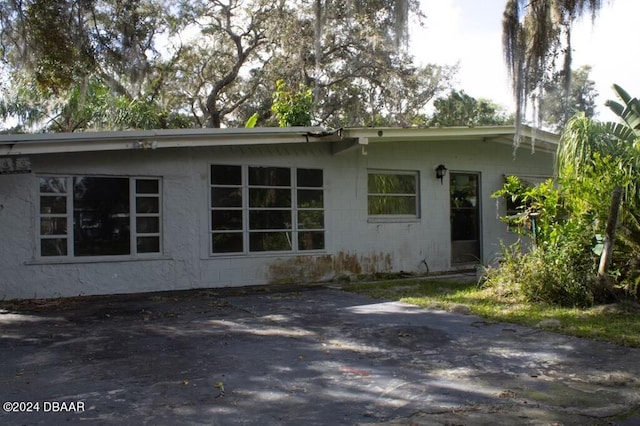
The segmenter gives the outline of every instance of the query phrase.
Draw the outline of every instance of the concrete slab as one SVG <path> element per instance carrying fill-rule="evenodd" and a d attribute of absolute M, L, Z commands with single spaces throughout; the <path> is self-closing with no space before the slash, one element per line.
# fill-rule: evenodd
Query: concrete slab
<path fill-rule="evenodd" d="M 40 303 L 0 305 L 0 402 L 4 402 L 0 423 L 6 425 L 86 424 L 219 425 L 242 424 L 325 425 L 385 424 L 402 425 L 612 425 L 640 425 L 640 350 L 575 338 L 510 324 L 490 323 L 478 317 L 424 309 L 400 303 L 379 301 L 333 289 L 318 288 L 301 291 L 236 293 L 201 291 L 59 301 L 48 305 Z"/>

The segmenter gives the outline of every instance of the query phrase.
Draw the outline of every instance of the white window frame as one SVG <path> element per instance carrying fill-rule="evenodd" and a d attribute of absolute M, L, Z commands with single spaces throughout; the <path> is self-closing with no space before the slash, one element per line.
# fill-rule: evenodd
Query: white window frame
<path fill-rule="evenodd" d="M 141 176 L 102 175 L 76 174 L 70 175 L 48 174 L 37 174 L 36 179 L 38 205 L 36 211 L 36 258 L 45 261 L 71 260 L 76 261 L 88 260 L 92 261 L 99 260 L 109 260 L 132 259 L 162 256 L 163 252 L 163 183 L 161 177 Z M 86 256 L 76 256 L 74 252 L 74 216 L 73 179 L 78 177 L 105 178 L 128 179 L 129 189 L 129 206 L 130 254 L 125 254 Z M 42 235 L 41 230 L 41 219 L 48 218 L 66 218 L 66 234 L 54 235 Z M 66 239 L 67 253 L 59 256 L 43 255 L 41 242 L 45 239 Z M 66 213 L 42 213 L 41 206 L 42 197 L 66 197 Z M 52 178 L 64 180 L 66 187 L 66 193 L 41 193 L 40 188 L 40 178 Z M 158 238 L 159 252 L 137 252 L 137 237 L 151 237 Z M 137 218 L 158 217 L 158 232 L 142 233 L 137 233 Z M 158 198 L 158 213 L 137 213 L 137 198 Z M 153 180 L 158 182 L 158 190 L 157 194 L 137 193 L 136 184 L 137 180 Z"/>
<path fill-rule="evenodd" d="M 366 203 L 366 208 L 368 221 L 375 222 L 390 222 L 416 221 L 421 219 L 421 209 L 420 172 L 417 170 L 398 170 L 376 169 L 368 169 L 366 177 L 367 192 Z M 372 175 L 392 175 L 413 176 L 415 180 L 415 194 L 393 193 L 388 193 L 382 194 L 370 192 L 369 183 L 369 177 Z M 371 196 L 403 197 L 407 197 L 411 196 L 415 197 L 415 214 L 373 214 L 369 212 L 369 200 Z"/>
<path fill-rule="evenodd" d="M 216 163 L 211 163 L 208 167 L 209 178 L 208 183 L 208 215 L 209 255 L 213 257 L 230 256 L 284 254 L 288 253 L 297 254 L 308 254 L 326 251 L 326 222 L 324 222 L 326 208 L 325 201 L 324 169 L 316 167 L 295 167 L 272 165 L 247 165 Z M 242 229 L 213 231 L 212 214 L 213 210 L 240 210 L 240 207 L 213 207 L 212 192 L 212 187 L 229 188 L 237 188 L 239 185 L 211 184 L 211 171 L 214 166 L 239 167 L 241 171 L 242 217 Z M 250 230 L 249 217 L 250 212 L 258 210 L 287 210 L 291 212 L 291 226 L 287 229 L 270 229 Z M 286 208 L 280 207 L 249 207 L 249 190 L 253 188 L 266 188 L 287 189 L 291 191 L 291 206 Z M 291 250 L 266 251 L 250 251 L 250 238 L 251 234 L 266 232 L 289 232 L 291 240 Z M 290 186 L 277 186 L 249 185 L 249 172 L 250 168 L 281 168 L 288 169 L 291 177 Z M 220 234 L 227 233 L 242 233 L 243 250 L 236 252 L 214 252 L 213 247 L 213 237 L 216 233 Z M 298 208 L 298 190 L 315 190 L 322 191 L 323 208 Z M 323 219 L 323 228 L 305 229 L 299 229 L 298 216 L 298 211 L 322 211 Z M 323 187 L 298 186 L 297 177 L 297 170 L 321 170 L 323 175 Z M 299 232 L 323 232 L 323 247 L 319 249 L 300 249 L 298 240 Z"/>

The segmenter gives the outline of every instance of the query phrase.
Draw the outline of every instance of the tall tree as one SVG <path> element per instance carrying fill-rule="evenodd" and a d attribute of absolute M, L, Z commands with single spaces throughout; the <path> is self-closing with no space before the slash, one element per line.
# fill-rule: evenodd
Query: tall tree
<path fill-rule="evenodd" d="M 488 100 L 482 99 L 476 99 L 461 91 L 452 90 L 448 96 L 436 99 L 434 102 L 435 111 L 426 124 L 430 126 L 467 126 L 500 125 L 509 124 L 513 123 L 513 117 L 509 117 L 500 106 Z"/>
<path fill-rule="evenodd" d="M 562 130 L 572 116 L 579 112 L 583 112 L 587 118 L 591 118 L 595 115 L 596 109 L 595 100 L 598 94 L 595 88 L 595 82 L 588 77 L 591 70 L 591 66 L 584 66 L 572 71 L 570 87 L 570 91 L 567 99 L 561 82 L 555 81 L 548 83 L 542 96 L 541 105 L 542 122 L 558 131 Z"/>
<path fill-rule="evenodd" d="M 575 20 L 586 13 L 590 13 L 593 20 L 602 6 L 602 0 L 507 0 L 503 16 L 503 46 L 505 59 L 511 78 L 516 107 L 516 124 L 518 128 L 523 119 L 526 102 L 531 100 L 535 108 L 547 82 L 559 78 L 563 80 L 564 99 L 568 99 L 570 88 L 572 51 L 571 38 L 571 27 Z M 556 64 L 561 57 L 562 65 Z M 541 118 L 536 110 L 536 119 Z"/>
<path fill-rule="evenodd" d="M 275 125 L 271 104 L 276 81 L 282 79 L 291 87 L 308 86 L 314 95 L 313 124 L 337 127 L 349 125 L 412 125 L 419 119 L 424 105 L 449 87 L 455 68 L 432 65 L 417 67 L 403 45 L 409 13 L 419 15 L 419 2 L 415 0 L 201 0 L 175 2 L 152 0 L 0 0 L 0 37 L 2 59 L 10 70 L 13 89 L 2 95 L 3 115 L 14 113 L 32 124 L 40 120 L 40 129 L 69 131 L 98 126 L 113 128 L 153 125 L 147 114 L 152 111 L 166 118 L 157 125 L 184 125 L 186 121 L 170 119 L 189 115 L 193 126 L 226 126 L 243 125 L 247 118 L 258 113 L 258 125 Z M 92 89 L 95 82 L 108 89 L 109 99 L 96 97 Z M 127 120 L 113 120 L 114 111 Z M 48 22 L 65 22 L 54 29 Z M 86 104 L 98 101 L 99 108 Z M 36 25 L 43 27 L 36 31 L 30 31 Z M 48 30 L 53 37 L 46 41 Z"/>

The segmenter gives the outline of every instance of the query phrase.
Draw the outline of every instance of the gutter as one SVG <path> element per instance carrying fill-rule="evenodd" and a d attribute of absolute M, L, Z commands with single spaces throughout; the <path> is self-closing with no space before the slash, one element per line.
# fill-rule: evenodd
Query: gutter
<path fill-rule="evenodd" d="M 0 135 L 0 156 L 15 155 L 27 155 L 57 153 L 106 151 L 137 149 L 158 149 L 163 148 L 250 145 L 283 144 L 318 142 L 326 141 L 337 135 L 337 131 L 333 132 L 317 127 L 292 128 L 230 129 L 184 129 L 108 132 L 59 133 L 19 135 Z"/>

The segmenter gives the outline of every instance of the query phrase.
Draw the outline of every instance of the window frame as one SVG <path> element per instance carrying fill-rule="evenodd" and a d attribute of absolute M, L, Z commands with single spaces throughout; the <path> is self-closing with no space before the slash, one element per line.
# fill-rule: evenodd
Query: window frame
<path fill-rule="evenodd" d="M 285 254 L 306 254 L 322 252 L 326 250 L 325 194 L 324 169 L 316 167 L 295 167 L 274 165 L 209 163 L 208 168 L 209 179 L 208 184 L 208 248 L 210 257 Z M 259 211 L 288 211 L 290 215 L 290 223 L 287 228 L 262 229 L 251 229 L 251 213 Z M 250 195 L 252 189 L 257 190 L 264 189 L 289 190 L 290 199 L 288 207 L 278 206 L 266 207 L 252 206 Z M 262 233 L 282 233 L 287 234 L 291 248 L 282 250 L 251 250 L 251 237 Z M 285 169 L 289 172 L 289 185 L 267 185 L 250 183 L 250 175 L 253 168 L 278 169 Z M 242 223 L 240 228 L 232 230 L 214 230 L 213 217 L 215 211 L 233 210 L 242 212 Z M 241 207 L 236 206 L 232 207 L 214 206 L 213 193 L 213 188 L 239 188 L 241 193 Z M 236 233 L 242 235 L 242 250 L 218 252 L 214 251 L 214 234 L 231 234 Z M 217 167 L 238 167 L 241 175 L 241 183 L 232 185 L 212 182 L 213 168 Z M 322 186 L 303 186 L 298 184 L 298 170 L 314 170 L 322 173 Z M 320 191 L 322 195 L 322 207 L 299 207 L 299 191 L 310 191 Z M 300 227 L 299 214 L 306 211 L 320 211 L 322 215 L 322 227 L 316 228 Z M 322 248 L 308 249 L 301 248 L 300 236 L 304 233 L 322 233 Z"/>
<path fill-rule="evenodd" d="M 366 179 L 367 187 L 366 208 L 368 221 L 373 222 L 412 222 L 421 220 L 421 201 L 420 178 L 420 170 L 414 170 L 378 169 L 367 169 Z M 369 184 L 369 179 L 371 175 L 411 176 L 415 178 L 415 194 L 401 193 L 372 193 Z M 370 213 L 369 204 L 371 197 L 402 197 L 406 198 L 411 197 L 415 197 L 415 214 L 380 214 Z"/>
<path fill-rule="evenodd" d="M 163 236 L 164 232 L 163 215 L 163 181 L 161 177 L 155 176 L 142 176 L 108 175 L 43 173 L 36 175 L 37 204 L 35 218 L 35 258 L 41 261 L 56 263 L 62 261 L 79 262 L 131 260 L 162 257 L 164 252 Z M 129 191 L 128 199 L 129 239 L 129 253 L 117 254 L 76 255 L 75 248 L 74 178 L 88 178 L 127 179 Z M 66 234 L 42 234 L 42 220 L 48 218 L 64 218 L 66 222 Z M 42 197 L 64 197 L 66 209 L 65 213 L 42 213 Z M 56 255 L 42 255 L 42 240 L 53 239 L 66 240 L 66 254 Z M 49 193 L 41 191 L 40 183 L 42 178 L 50 178 L 65 181 L 66 193 Z M 158 212 L 138 212 L 137 203 L 137 198 L 157 198 Z M 158 222 L 158 232 L 138 232 L 138 219 L 157 218 Z M 138 238 L 158 238 L 158 251 L 146 252 L 138 250 Z M 136 182 L 148 180 L 157 182 L 158 189 L 156 193 L 144 192 L 137 192 Z"/>

